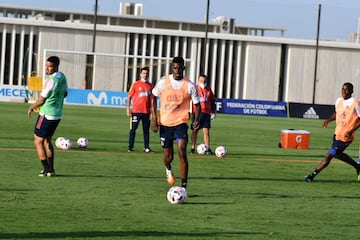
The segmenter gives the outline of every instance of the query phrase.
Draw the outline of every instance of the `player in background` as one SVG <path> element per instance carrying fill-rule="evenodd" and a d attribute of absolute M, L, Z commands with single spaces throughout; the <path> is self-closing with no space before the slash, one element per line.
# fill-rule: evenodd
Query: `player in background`
<path fill-rule="evenodd" d="M 196 130 L 199 126 L 198 119 L 200 111 L 200 100 L 198 96 L 195 84 L 184 77 L 185 64 L 183 57 L 174 57 L 171 66 L 172 75 L 167 75 L 159 80 L 152 91 L 154 96 L 153 101 L 153 106 L 152 110 L 153 116 L 153 120 L 151 126 L 152 131 L 156 132 L 159 128 L 160 132 L 160 142 L 163 149 L 164 163 L 166 171 L 167 182 L 171 185 L 174 185 L 175 179 L 173 172 L 172 163 L 174 156 L 173 144 L 175 140 L 177 146 L 180 163 L 181 187 L 187 187 L 189 165 L 187 156 L 188 130 L 188 124 L 190 108 L 190 101 L 192 100 L 195 107 L 195 117 L 193 126 Z M 157 97 L 160 97 L 160 117 L 157 116 Z"/>
<path fill-rule="evenodd" d="M 210 147 L 210 136 L 211 120 L 216 119 L 216 112 L 215 97 L 213 92 L 211 88 L 207 84 L 207 75 L 199 75 L 198 82 L 196 86 L 200 100 L 201 111 L 199 117 L 199 128 L 195 129 L 191 126 L 192 131 L 191 140 L 191 153 L 195 155 L 195 149 L 197 140 L 197 136 L 200 129 L 203 129 L 203 137 L 204 143 L 207 147 L 207 151 L 204 153 L 209 155 L 213 153 Z M 195 116 L 193 113 L 192 122 L 194 122 Z"/>
<path fill-rule="evenodd" d="M 30 106 L 27 113 L 29 118 L 31 117 L 31 113 L 36 109 L 40 107 L 40 111 L 35 125 L 34 134 L 34 142 L 37 152 L 38 157 L 42 164 L 43 168 L 39 176 L 46 176 L 50 177 L 55 175 L 54 164 L 54 149 L 52 143 L 52 137 L 63 115 L 62 111 L 64 98 L 67 96 L 67 82 L 66 77 L 63 73 L 58 71 L 60 61 L 57 56 L 52 56 L 47 59 L 45 66 L 46 77 L 43 89 L 39 97 L 35 103 Z"/>
<path fill-rule="evenodd" d="M 128 152 L 134 152 L 134 146 L 136 131 L 139 125 L 140 121 L 142 122 L 143 135 L 144 139 L 144 152 L 148 153 L 153 152 L 149 146 L 149 139 L 150 119 L 151 97 L 151 92 L 153 88 L 153 84 L 149 82 L 149 68 L 145 67 L 140 69 L 140 79 L 133 83 L 128 93 L 127 106 L 127 116 L 131 117 L 130 126 Z M 132 102 L 132 110 L 130 106 Z"/>
<path fill-rule="evenodd" d="M 358 176 L 358 181 L 360 181 L 360 165 L 348 155 L 343 151 L 351 144 L 355 137 L 355 131 L 359 128 L 360 124 L 360 100 L 352 97 L 353 89 L 353 85 L 348 82 L 343 84 L 342 89 L 342 97 L 337 99 L 335 105 L 335 112 L 326 120 L 322 122 L 322 127 L 326 128 L 331 121 L 336 121 L 335 133 L 333 137 L 333 143 L 331 147 L 327 153 L 324 158 L 315 169 L 313 172 L 304 178 L 305 182 L 310 182 L 325 168 L 329 165 L 331 161 L 334 157 L 354 167 Z"/>

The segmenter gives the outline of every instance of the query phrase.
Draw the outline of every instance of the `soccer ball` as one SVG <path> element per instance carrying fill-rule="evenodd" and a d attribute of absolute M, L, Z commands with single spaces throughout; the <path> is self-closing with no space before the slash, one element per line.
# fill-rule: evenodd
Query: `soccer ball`
<path fill-rule="evenodd" d="M 80 137 L 77 141 L 77 144 L 79 148 L 87 148 L 88 144 L 88 139 L 84 137 Z"/>
<path fill-rule="evenodd" d="M 202 154 L 201 155 L 205 154 L 208 149 L 206 145 L 204 144 L 200 144 L 197 146 L 197 150 L 198 154 Z"/>
<path fill-rule="evenodd" d="M 73 144 L 71 140 L 66 138 L 65 140 L 61 142 L 60 149 L 67 150 L 71 149 L 72 148 L 72 144 Z"/>
<path fill-rule="evenodd" d="M 218 157 L 224 157 L 226 155 L 227 151 L 227 149 L 223 146 L 218 146 L 215 150 L 215 155 Z"/>
<path fill-rule="evenodd" d="M 174 186 L 170 188 L 167 193 L 167 200 L 172 204 L 180 204 L 184 203 L 186 196 L 186 189 L 182 187 Z"/>
<path fill-rule="evenodd" d="M 62 143 L 67 139 L 63 137 L 58 137 L 55 142 L 55 146 L 59 149 L 61 149 Z"/>

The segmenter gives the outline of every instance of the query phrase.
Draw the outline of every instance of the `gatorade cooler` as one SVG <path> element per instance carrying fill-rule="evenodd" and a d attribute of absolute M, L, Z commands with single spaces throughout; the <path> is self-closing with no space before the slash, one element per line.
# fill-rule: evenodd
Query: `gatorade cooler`
<path fill-rule="evenodd" d="M 281 133 L 281 140 L 279 144 L 279 147 L 283 148 L 302 149 L 307 149 L 309 148 L 310 138 L 310 132 L 305 130 L 282 130 Z"/>

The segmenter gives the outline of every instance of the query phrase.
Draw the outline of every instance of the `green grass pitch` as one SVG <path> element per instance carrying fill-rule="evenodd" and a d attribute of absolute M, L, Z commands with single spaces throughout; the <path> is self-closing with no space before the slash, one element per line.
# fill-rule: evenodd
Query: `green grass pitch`
<path fill-rule="evenodd" d="M 334 128 L 334 122 L 325 129 L 321 127 L 321 120 L 314 120 L 256 117 L 218 114 L 212 124 L 211 135 L 212 149 L 219 145 L 225 146 L 229 151 L 225 159 L 213 156 L 189 155 L 189 174 L 188 189 L 190 196 L 183 205 L 170 205 L 166 199 L 166 193 L 169 188 L 166 182 L 158 133 L 151 133 L 151 147 L 156 153 L 144 154 L 141 125 L 137 131 L 135 152 L 127 153 L 129 122 L 124 109 L 75 106 L 64 105 L 64 118 L 58 128 L 53 140 L 60 135 L 69 138 L 76 144 L 76 139 L 82 136 L 89 138 L 89 149 L 56 150 L 55 155 L 56 178 L 37 177 L 41 169 L 33 143 L 33 129 L 37 114 L 28 120 L 27 113 L 28 103 L 0 103 L 1 114 L 0 157 L 0 239 L 167 239 L 290 239 L 357 239 L 359 235 L 357 223 L 359 213 L 360 185 L 356 180 L 355 170 L 335 159 L 312 183 L 305 183 L 302 178 L 313 170 L 329 148 Z M 310 150 L 278 149 L 281 129 L 306 129 L 311 132 Z M 355 140 L 346 152 L 355 158 L 358 157 L 359 140 Z M 178 158 L 176 154 L 174 164 L 175 176 L 179 177 Z M 199 133 L 198 144 L 203 139 Z"/>

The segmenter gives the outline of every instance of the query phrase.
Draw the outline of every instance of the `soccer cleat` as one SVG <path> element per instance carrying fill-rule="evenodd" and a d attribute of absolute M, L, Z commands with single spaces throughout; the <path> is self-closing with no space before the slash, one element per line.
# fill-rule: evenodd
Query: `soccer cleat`
<path fill-rule="evenodd" d="M 154 151 L 149 148 L 144 148 L 144 152 L 147 153 L 153 153 Z"/>
<path fill-rule="evenodd" d="M 166 175 L 167 181 L 169 185 L 174 185 L 175 183 L 175 178 L 173 173 L 172 170 L 170 170 L 166 168 Z"/>
<path fill-rule="evenodd" d="M 189 196 L 188 191 L 187 193 L 187 188 L 183 187 L 182 187 L 185 191 L 185 198 L 188 198 Z"/>
<path fill-rule="evenodd" d="M 195 154 L 195 149 L 193 147 L 190 152 L 191 154 Z"/>
<path fill-rule="evenodd" d="M 134 149 L 132 148 L 128 148 L 128 152 L 134 152 Z"/>
<path fill-rule="evenodd" d="M 305 182 L 312 182 L 313 181 L 313 177 L 310 176 L 312 175 L 307 175 L 309 176 L 305 176 L 304 179 Z"/>
<path fill-rule="evenodd" d="M 43 172 L 42 170 L 38 176 L 43 177 L 54 177 L 55 176 L 55 172 L 45 172 L 43 169 Z"/>
<path fill-rule="evenodd" d="M 205 152 L 206 155 L 213 155 L 213 153 L 209 147 Z"/>

